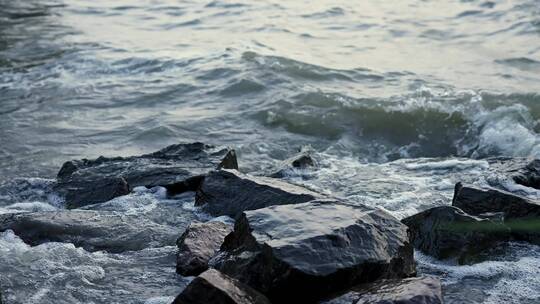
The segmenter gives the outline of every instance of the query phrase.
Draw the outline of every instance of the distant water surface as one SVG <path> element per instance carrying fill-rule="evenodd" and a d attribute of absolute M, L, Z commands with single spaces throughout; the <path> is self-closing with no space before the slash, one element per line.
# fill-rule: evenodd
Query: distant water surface
<path fill-rule="evenodd" d="M 540 156 L 540 1 L 359 1 L 164 1 L 0 0 L 0 213 L 62 209 L 62 203 L 50 189 L 51 180 L 65 159 L 147 153 L 173 143 L 198 141 L 236 147 L 242 171 L 262 174 L 301 148 L 309 145 L 322 157 L 321 169 L 314 172 L 292 172 L 288 180 L 359 202 L 385 208 L 400 218 L 432 206 L 450 204 L 454 182 L 463 181 L 484 185 L 498 176 L 488 176 L 485 158 L 493 156 Z M 187 282 L 174 274 L 174 247 L 116 255 L 89 253 L 66 244 L 48 244 L 30 248 L 11 233 L 0 233 L 0 283 L 9 303 L 167 303 Z M 419 270 L 443 277 L 447 303 L 540 303 L 540 248 L 516 243 L 492 260 L 472 266 L 457 266 L 418 254 Z M 174 204 L 192 211 L 186 198 L 171 200 L 151 192 L 126 196 L 120 209 L 159 219 L 161 204 Z M 536 191 L 528 191 L 530 198 L 540 198 Z M 149 277 L 136 277 L 146 271 Z"/>

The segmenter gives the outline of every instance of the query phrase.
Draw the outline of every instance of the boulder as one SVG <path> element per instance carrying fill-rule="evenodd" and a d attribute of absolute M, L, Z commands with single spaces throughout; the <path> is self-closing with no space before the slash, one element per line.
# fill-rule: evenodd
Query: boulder
<path fill-rule="evenodd" d="M 503 191 L 490 188 L 482 189 L 470 186 L 463 186 L 460 182 L 456 186 L 452 205 L 457 207 L 470 214 L 477 215 L 500 212 L 504 213 L 504 224 L 511 229 L 512 234 L 516 239 L 530 242 L 536 244 L 540 244 L 540 203 L 532 200 Z"/>
<path fill-rule="evenodd" d="M 270 302 L 266 297 L 250 287 L 214 269 L 209 269 L 194 279 L 174 301 L 173 304 L 262 304 L 270 304 Z"/>
<path fill-rule="evenodd" d="M 196 193 L 196 206 L 203 206 L 204 210 L 214 216 L 218 216 L 227 215 L 233 217 L 240 215 L 244 211 L 258 209 L 275 205 L 293 204 L 302 203 L 323 197 L 322 195 L 301 187 L 275 179 L 266 177 L 256 177 L 244 174 L 234 170 L 220 170 L 210 172 L 204 179 Z"/>
<path fill-rule="evenodd" d="M 156 186 L 166 187 L 172 194 L 196 189 L 203 175 L 212 169 L 227 168 L 238 169 L 235 151 L 225 148 L 221 149 L 200 143 L 172 145 L 154 153 L 139 156 L 106 158 L 102 157 L 92 160 L 84 159 L 65 162 L 57 175 L 57 183 L 54 188 L 58 192 L 64 197 L 68 208 L 77 208 L 83 206 L 107 201 L 115 197 L 129 193 L 130 188 L 141 186 L 151 187 Z"/>
<path fill-rule="evenodd" d="M 485 251 L 492 248 L 501 242 L 508 241 L 510 237 L 509 229 L 501 223 L 490 219 L 477 217 L 466 214 L 461 209 L 450 206 L 442 206 L 429 209 L 413 216 L 403 219 L 402 222 L 409 227 L 410 236 L 412 244 L 419 250 L 429 255 L 442 259 L 455 258 L 461 264 L 471 263 L 478 260 L 480 254 Z"/>
<path fill-rule="evenodd" d="M 212 221 L 203 223 L 195 222 L 189 226 L 177 241 L 178 251 L 176 272 L 184 276 L 195 276 L 208 269 L 208 262 L 219 250 L 225 238 L 232 230 L 232 225 L 217 221 Z"/>
<path fill-rule="evenodd" d="M 379 282 L 357 286 L 353 288 L 345 294 L 331 300 L 322 302 L 321 304 L 443 304 L 441 283 L 439 279 L 434 277 L 428 277 L 424 276 L 397 280 L 384 280 Z"/>
<path fill-rule="evenodd" d="M 488 159 L 491 169 L 498 173 L 509 177 L 519 184 L 530 188 L 540 189 L 540 159 L 520 158 L 497 157 Z"/>
<path fill-rule="evenodd" d="M 21 213 L 17 214 L 6 214 L 0 215 L 0 231 L 11 230 L 26 243 L 33 246 L 48 242 L 57 242 L 72 243 L 89 251 L 98 251 L 102 250 L 114 253 L 144 249 L 150 247 L 158 247 L 174 245 L 176 239 L 191 220 L 191 216 L 186 215 L 184 227 L 172 227 L 156 223 L 137 216 L 127 216 L 112 212 L 82 210 L 70 211 L 62 211 Z"/>
<path fill-rule="evenodd" d="M 309 149 L 304 149 L 299 153 L 281 162 L 278 167 L 274 172 L 269 175 L 272 177 L 277 178 L 281 178 L 286 176 L 290 172 L 296 169 L 305 169 L 312 168 L 317 166 L 317 162 L 313 156 L 313 151 Z"/>
<path fill-rule="evenodd" d="M 318 200 L 306 203 L 274 206 L 245 212 L 237 219 L 233 233 L 227 236 L 219 254 L 210 262 L 213 267 L 249 285 L 265 294 L 273 303 L 314 303 L 324 297 L 361 283 L 373 282 L 380 279 L 408 277 L 415 274 L 415 264 L 413 258 L 413 248 L 408 239 L 407 227 L 389 214 L 381 210 L 329 200 Z"/>

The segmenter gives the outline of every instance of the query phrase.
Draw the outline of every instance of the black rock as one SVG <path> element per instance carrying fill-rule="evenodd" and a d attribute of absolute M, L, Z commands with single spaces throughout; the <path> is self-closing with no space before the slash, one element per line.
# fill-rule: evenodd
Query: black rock
<path fill-rule="evenodd" d="M 38 212 L 0 215 L 0 231 L 11 230 L 26 243 L 33 246 L 48 242 L 57 242 L 72 243 L 89 251 L 97 251 L 102 250 L 114 253 L 144 249 L 150 247 L 160 247 L 174 244 L 177 237 L 191 220 L 191 216 L 186 214 L 185 227 L 172 227 L 156 223 L 137 216 L 127 216 L 112 212 L 76 210 L 70 211 Z"/>
<path fill-rule="evenodd" d="M 129 193 L 131 188 L 139 186 L 151 187 L 156 186 L 165 186 L 172 194 L 196 189 L 204 174 L 213 169 L 225 168 L 238 169 L 235 151 L 226 148 L 220 149 L 200 143 L 172 145 L 154 153 L 129 157 L 100 157 L 94 160 L 83 159 L 65 162 L 57 175 L 57 185 L 53 188 L 64 197 L 68 208 L 77 208 L 83 206 L 107 201 L 115 197 Z"/>
<path fill-rule="evenodd" d="M 508 241 L 510 237 L 510 232 L 508 228 L 501 223 L 489 219 L 472 216 L 465 213 L 458 208 L 450 206 L 441 206 L 432 208 L 402 220 L 409 228 L 411 241 L 416 248 L 425 253 L 440 259 L 456 258 L 459 264 L 463 264 L 478 261 L 480 254 L 494 247 L 501 242 Z"/>
<path fill-rule="evenodd" d="M 460 182 L 456 186 L 452 205 L 457 207 L 470 214 L 477 215 L 500 212 L 504 213 L 504 224 L 510 228 L 513 236 L 519 240 L 528 241 L 535 244 L 540 244 L 540 203 L 532 200 L 503 191 L 490 188 L 482 189 L 469 186 L 463 186 Z"/>
<path fill-rule="evenodd" d="M 178 250 L 177 259 L 177 273 L 186 276 L 195 276 L 208 269 L 208 262 L 219 250 L 225 238 L 232 230 L 232 225 L 216 221 L 201 223 L 195 222 L 191 224 L 177 241 Z"/>
<path fill-rule="evenodd" d="M 515 182 L 524 186 L 533 188 L 540 189 L 540 159 L 518 158 L 497 157 L 488 159 L 491 169 L 498 173 L 512 178 Z"/>
<path fill-rule="evenodd" d="M 315 167 L 317 166 L 317 162 L 313 156 L 314 152 L 308 149 L 303 151 L 283 161 L 279 166 L 274 172 L 269 175 L 275 178 L 279 178 L 286 177 L 287 173 L 295 169 L 305 169 Z"/>
<path fill-rule="evenodd" d="M 250 287 L 240 282 L 225 275 L 214 269 L 211 269 L 204 272 L 193 280 L 174 301 L 173 304 L 270 304 L 270 301 L 264 296 Z"/>
<path fill-rule="evenodd" d="M 264 293 L 275 303 L 313 303 L 324 297 L 361 283 L 371 282 L 385 278 L 399 278 L 411 276 L 415 273 L 415 264 L 413 258 L 413 247 L 409 242 L 406 226 L 384 211 L 361 206 L 355 206 L 335 201 L 321 200 L 298 204 L 273 206 L 245 212 L 237 219 L 233 233 L 227 236 L 219 254 L 211 262 L 212 266 Z"/>
<path fill-rule="evenodd" d="M 417 277 L 397 280 L 384 280 L 379 282 L 357 286 L 347 293 L 331 300 L 320 303 L 323 304 L 443 304 L 441 283 L 439 279 L 434 277 Z"/>
<path fill-rule="evenodd" d="M 196 206 L 202 206 L 205 211 L 215 216 L 227 215 L 232 217 L 236 217 L 244 211 L 257 209 L 275 205 L 293 204 L 305 202 L 324 197 L 322 195 L 299 186 L 293 185 L 276 179 L 265 177 L 256 177 L 243 174 L 235 170 L 220 170 L 210 172 L 204 179 L 196 193 Z"/>

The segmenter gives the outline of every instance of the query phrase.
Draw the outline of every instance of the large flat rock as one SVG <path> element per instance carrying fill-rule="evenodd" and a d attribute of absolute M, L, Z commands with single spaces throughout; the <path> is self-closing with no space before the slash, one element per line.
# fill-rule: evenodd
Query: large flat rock
<path fill-rule="evenodd" d="M 402 278 L 415 274 L 415 264 L 413 258 L 413 248 L 408 239 L 407 227 L 389 214 L 381 210 L 329 200 L 319 200 L 301 204 L 279 205 L 245 212 L 237 219 L 233 233 L 227 235 L 220 254 L 210 262 L 216 268 L 264 293 L 275 303 L 313 303 L 328 295 L 361 283 L 371 282 L 385 278 Z"/>
<path fill-rule="evenodd" d="M 235 151 L 227 148 L 218 148 L 200 143 L 172 145 L 153 153 L 139 156 L 123 157 L 102 157 L 92 160 L 84 159 L 65 162 L 57 175 L 57 185 L 53 188 L 64 197 L 68 208 L 77 208 L 83 206 L 107 201 L 115 197 L 127 194 L 133 187 L 142 186 L 150 187 L 157 186 L 164 186 L 170 191 L 176 193 L 191 190 L 195 190 L 198 186 L 202 176 L 212 169 L 227 168 L 238 169 Z"/>
<path fill-rule="evenodd" d="M 502 242 L 508 241 L 510 237 L 510 230 L 500 222 L 489 219 L 472 216 L 465 213 L 460 208 L 449 206 L 442 206 L 429 209 L 413 216 L 403 219 L 402 222 L 408 226 L 412 243 L 416 248 L 425 253 L 440 259 L 455 259 L 461 264 L 465 264 L 479 261 L 479 256 L 484 252 L 495 247 Z"/>
<path fill-rule="evenodd" d="M 264 296 L 250 287 L 214 269 L 209 269 L 194 279 L 174 301 L 173 304 L 270 304 L 270 301 Z"/>
<path fill-rule="evenodd" d="M 217 221 L 211 221 L 202 223 L 198 222 L 191 223 L 184 233 L 180 237 L 177 242 L 178 249 L 177 258 L 177 273 L 186 276 L 195 276 L 208 269 L 208 261 L 218 252 L 225 238 L 232 230 L 232 225 Z"/>
<path fill-rule="evenodd" d="M 417 277 L 398 280 L 387 280 L 379 282 L 357 286 L 347 293 L 341 296 L 328 301 L 322 302 L 321 304 L 443 304 L 441 283 L 439 279 L 434 277 Z"/>
<path fill-rule="evenodd" d="M 281 181 L 277 179 L 265 177 L 256 177 L 241 173 L 235 170 L 217 170 L 209 173 L 204 179 L 197 190 L 196 197 L 196 206 L 202 206 L 205 211 L 215 216 L 227 215 L 233 217 L 240 215 L 244 211 L 249 210 L 253 210 L 275 205 L 295 204 L 302 203 L 323 197 L 323 195 L 316 193 L 305 188 Z"/>
<path fill-rule="evenodd" d="M 503 191 L 490 188 L 482 189 L 470 186 L 463 186 L 460 182 L 456 186 L 452 205 L 461 209 L 467 213 L 474 215 L 481 215 L 487 213 L 503 212 L 504 224 L 510 228 L 514 237 L 519 240 L 528 241 L 536 244 L 540 244 L 540 202 L 532 200 Z"/>
<path fill-rule="evenodd" d="M 33 246 L 48 242 L 57 242 L 72 243 L 89 251 L 97 251 L 102 250 L 114 253 L 136 250 L 152 247 L 160 247 L 170 245 L 174 245 L 178 235 L 182 233 L 192 219 L 190 215 L 186 215 L 184 227 L 174 227 L 158 224 L 152 221 L 136 216 L 127 216 L 112 212 L 81 210 L 45 212 L 38 212 L 0 215 L 0 231 L 11 230 L 26 243 Z"/>

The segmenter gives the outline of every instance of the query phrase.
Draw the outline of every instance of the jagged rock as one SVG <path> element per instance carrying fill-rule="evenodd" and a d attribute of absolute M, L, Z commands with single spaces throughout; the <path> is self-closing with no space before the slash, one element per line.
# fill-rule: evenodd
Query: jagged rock
<path fill-rule="evenodd" d="M 219 250 L 225 238 L 232 230 L 233 226 L 222 222 L 213 221 L 202 223 L 195 222 L 191 224 L 177 241 L 178 250 L 177 259 L 177 265 L 176 269 L 178 273 L 184 276 L 192 276 L 197 275 L 208 269 L 208 262 Z"/>
<path fill-rule="evenodd" d="M 102 250 L 114 253 L 136 250 L 152 247 L 160 247 L 174 244 L 177 237 L 192 219 L 190 215 L 186 215 L 184 227 L 172 227 L 156 223 L 137 216 L 127 216 L 112 212 L 77 210 L 70 211 L 38 212 L 0 215 L 0 231 L 11 230 L 26 243 L 33 246 L 48 242 L 57 242 L 72 243 L 89 251 L 97 251 Z"/>
<path fill-rule="evenodd" d="M 83 159 L 65 162 L 57 175 L 57 185 L 53 188 L 64 197 L 68 208 L 77 208 L 83 206 L 107 201 L 115 197 L 129 193 L 130 188 L 141 186 L 151 187 L 156 186 L 165 186 L 172 194 L 196 189 L 201 181 L 201 176 L 214 169 L 225 168 L 238 169 L 235 151 L 226 148 L 220 149 L 200 143 L 172 145 L 153 153 L 139 156 L 106 158 L 100 157 L 94 160 Z"/>
<path fill-rule="evenodd" d="M 225 275 L 214 269 L 209 269 L 194 279 L 174 301 L 173 304 L 261 304 L 270 304 L 270 302 L 266 297 L 250 287 L 240 282 Z"/>
<path fill-rule="evenodd" d="M 410 276 L 415 273 L 415 264 L 413 258 L 413 248 L 408 239 L 407 227 L 384 211 L 363 206 L 356 206 L 336 201 L 319 200 L 298 204 L 273 206 L 261 209 L 244 212 L 236 221 L 234 232 L 227 236 L 219 254 L 211 262 L 212 266 L 264 293 L 275 303 L 312 303 L 331 294 L 361 283 L 371 282 L 385 278 L 398 278 Z"/>
<path fill-rule="evenodd" d="M 288 172 L 295 169 L 306 169 L 312 167 L 316 167 L 317 163 L 313 156 L 313 151 L 309 149 L 304 149 L 299 153 L 281 162 L 278 168 L 274 172 L 269 175 L 272 177 L 277 178 L 281 178 L 287 175 Z"/>
<path fill-rule="evenodd" d="M 441 283 L 439 279 L 434 277 L 416 277 L 398 280 L 386 280 L 374 283 L 357 286 L 347 293 L 331 300 L 320 303 L 323 304 L 443 304 Z"/>
<path fill-rule="evenodd" d="M 219 170 L 210 172 L 204 179 L 196 193 L 196 206 L 202 206 L 205 211 L 215 216 L 227 215 L 233 217 L 237 216 L 246 210 L 252 210 L 266 207 L 274 205 L 280 205 L 301 203 L 324 197 L 322 195 L 301 187 L 284 182 L 276 179 L 265 177 L 255 177 L 240 173 L 235 170 Z"/>
<path fill-rule="evenodd" d="M 540 244 L 540 203 L 503 191 L 490 188 L 486 189 L 481 189 L 469 186 L 463 186 L 460 182 L 456 186 L 452 205 L 457 207 L 470 214 L 475 215 L 480 215 L 486 213 L 502 212 L 504 215 L 504 224 L 511 229 L 512 234 L 516 239 L 530 242 L 536 244 Z"/>
<path fill-rule="evenodd" d="M 531 187 L 536 189 L 540 189 L 540 159 L 522 158 L 518 157 L 514 158 L 500 157 L 487 159 L 491 168 L 500 174 L 505 175 L 513 179 L 517 183 L 527 187 Z"/>
<path fill-rule="evenodd" d="M 441 206 L 432 208 L 402 220 L 409 228 L 411 241 L 416 248 L 425 253 L 441 259 L 454 258 L 461 264 L 470 263 L 476 261 L 481 253 L 492 248 L 499 243 L 509 240 L 510 232 L 508 228 L 501 223 L 489 219 L 472 216 L 465 213 L 458 208 L 450 206 Z"/>

